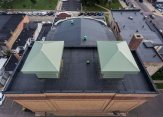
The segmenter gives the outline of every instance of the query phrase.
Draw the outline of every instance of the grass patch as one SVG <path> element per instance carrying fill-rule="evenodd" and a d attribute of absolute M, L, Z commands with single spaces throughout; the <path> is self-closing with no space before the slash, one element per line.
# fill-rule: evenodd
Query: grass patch
<path fill-rule="evenodd" d="M 0 7 L 1 5 L 0 9 L 30 9 L 45 10 L 54 10 L 57 4 L 58 0 L 34 0 L 36 2 L 32 2 L 33 0 L 15 0 L 13 1 L 8 3 L 4 5 L 5 4 L 0 3 Z"/>
<path fill-rule="evenodd" d="M 107 8 L 108 9 L 117 9 L 122 8 L 121 4 L 120 4 L 119 0 L 112 0 L 112 2 L 110 3 L 104 4 L 100 6 L 102 6 Z"/>
<path fill-rule="evenodd" d="M 122 8 L 121 4 L 120 4 L 119 0 L 112 0 L 112 1 L 110 4 L 109 2 L 106 4 L 99 4 L 102 6 L 108 9 L 117 9 Z M 101 8 L 97 6 L 89 6 L 83 5 L 83 11 L 106 11 L 106 10 Z"/>
<path fill-rule="evenodd" d="M 152 77 L 153 80 L 163 80 L 163 72 L 159 72 L 155 73 Z"/>
<path fill-rule="evenodd" d="M 105 19 L 106 23 L 109 23 L 109 16 L 107 15 L 105 15 Z"/>
<path fill-rule="evenodd" d="M 106 10 L 101 8 L 97 6 L 83 6 L 83 11 L 106 11 Z"/>
<path fill-rule="evenodd" d="M 156 87 L 159 89 L 163 89 L 163 83 L 155 83 Z"/>

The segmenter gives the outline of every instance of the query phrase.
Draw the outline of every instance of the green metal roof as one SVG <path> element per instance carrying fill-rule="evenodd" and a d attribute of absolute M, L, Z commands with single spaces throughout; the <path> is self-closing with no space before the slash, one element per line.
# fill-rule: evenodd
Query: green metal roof
<path fill-rule="evenodd" d="M 102 72 L 120 72 L 139 72 L 139 69 L 135 61 L 127 44 L 125 41 L 98 41 L 97 43 L 99 56 L 101 69 Z"/>
<path fill-rule="evenodd" d="M 33 46 L 31 50 L 23 67 L 21 71 L 25 73 L 30 73 L 49 72 L 54 72 L 58 73 L 60 70 L 61 61 L 63 52 L 64 44 L 64 42 L 62 41 L 36 41 Z"/>

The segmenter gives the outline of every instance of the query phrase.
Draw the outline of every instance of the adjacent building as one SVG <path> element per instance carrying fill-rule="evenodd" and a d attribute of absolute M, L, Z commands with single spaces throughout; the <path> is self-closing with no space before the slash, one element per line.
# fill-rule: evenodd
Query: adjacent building
<path fill-rule="evenodd" d="M 4 78 L 5 74 L 5 69 L 4 68 L 7 61 L 7 58 L 0 58 L 0 91 L 2 89 L 6 81 L 5 76 Z"/>
<path fill-rule="evenodd" d="M 161 68 L 163 67 L 163 60 L 158 51 L 161 50 L 161 49 L 163 45 L 163 37 L 161 31 L 159 31 L 159 30 L 154 23 L 155 21 L 155 17 L 152 15 L 151 14 L 147 15 L 140 12 L 140 10 L 112 10 L 111 14 L 110 15 L 110 26 L 111 26 L 114 33 L 119 40 L 126 40 L 130 48 L 136 50 L 144 64 L 150 75 L 152 75 L 156 72 Z"/>
<path fill-rule="evenodd" d="M 158 94 L 141 60 L 141 56 L 134 50 L 131 51 L 125 41 L 117 41 L 111 29 L 107 27 L 106 23 L 100 20 L 89 18 L 68 18 L 68 19 L 57 22 L 42 41 L 36 41 L 33 46 L 29 46 L 22 57 L 12 77 L 6 86 L 4 91 L 6 96 L 28 109 L 40 115 L 44 116 L 50 114 L 57 116 L 98 116 L 121 115 L 125 115 L 126 113 L 154 97 Z"/>
<path fill-rule="evenodd" d="M 20 60 L 23 53 L 27 46 L 29 46 L 31 44 L 32 40 L 36 40 L 42 28 L 42 24 L 37 22 L 29 22 L 28 25 L 27 23 L 25 27 L 24 25 L 24 28 L 20 34 L 17 38 L 17 39 L 13 45 L 12 47 L 12 51 L 14 52 L 17 59 Z"/>
<path fill-rule="evenodd" d="M 23 14 L 17 14 L 13 15 L 0 15 L 0 37 L 1 49 L 4 50 L 8 49 L 11 50 L 14 43 L 17 39 L 23 29 L 26 23 L 27 24 L 29 21 L 28 16 L 27 16 Z"/>

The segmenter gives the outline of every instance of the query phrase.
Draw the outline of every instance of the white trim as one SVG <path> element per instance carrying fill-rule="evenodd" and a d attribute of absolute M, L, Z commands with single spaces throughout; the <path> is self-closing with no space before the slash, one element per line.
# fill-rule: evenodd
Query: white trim
<path fill-rule="evenodd" d="M 107 26 L 107 23 L 105 21 L 97 19 L 95 19 L 91 17 L 70 17 L 72 18 L 68 18 L 61 20 L 57 21 L 54 25 L 56 26 L 60 23 L 71 19 L 89 19 L 94 20 L 100 22 L 105 25 Z"/>

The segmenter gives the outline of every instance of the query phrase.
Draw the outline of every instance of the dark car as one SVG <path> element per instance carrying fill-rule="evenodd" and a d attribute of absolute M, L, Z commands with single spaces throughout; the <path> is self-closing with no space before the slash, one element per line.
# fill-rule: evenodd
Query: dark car
<path fill-rule="evenodd" d="M 51 16 L 55 14 L 53 13 L 55 12 L 51 11 L 46 14 L 49 16 Z"/>
<path fill-rule="evenodd" d="M 81 16 L 85 14 L 82 12 L 81 13 L 80 12 L 78 16 Z"/>

